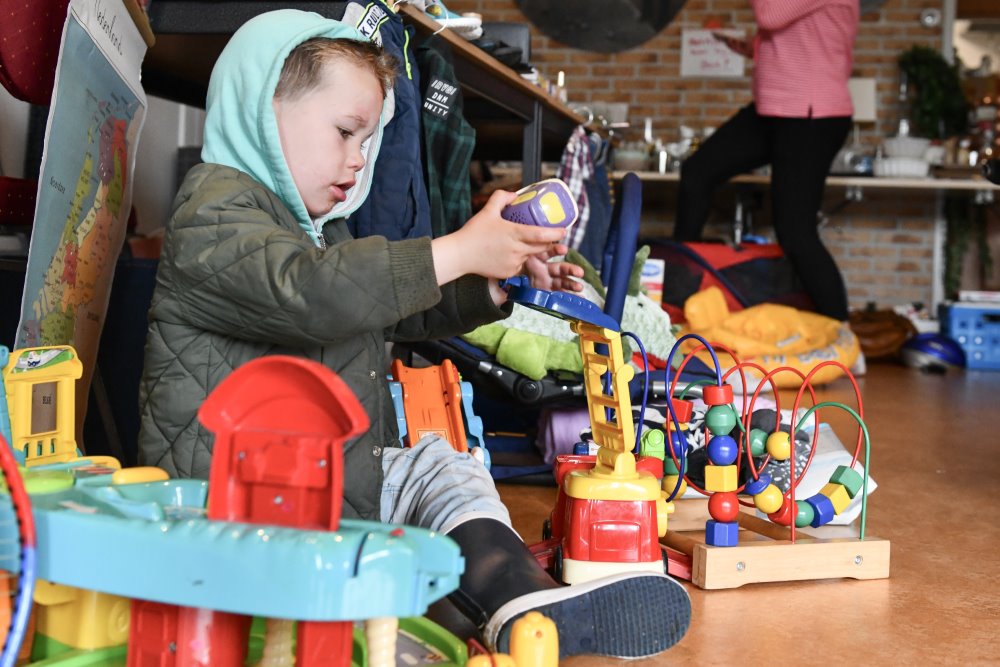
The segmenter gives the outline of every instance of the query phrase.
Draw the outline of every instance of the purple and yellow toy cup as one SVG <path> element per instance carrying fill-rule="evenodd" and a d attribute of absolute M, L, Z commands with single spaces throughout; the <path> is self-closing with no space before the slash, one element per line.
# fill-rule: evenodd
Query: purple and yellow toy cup
<path fill-rule="evenodd" d="M 502 210 L 501 215 L 506 220 L 518 223 L 546 227 L 558 227 L 567 228 L 577 220 L 578 214 L 577 204 L 565 183 L 557 178 L 543 180 L 518 190 L 516 199 Z"/>

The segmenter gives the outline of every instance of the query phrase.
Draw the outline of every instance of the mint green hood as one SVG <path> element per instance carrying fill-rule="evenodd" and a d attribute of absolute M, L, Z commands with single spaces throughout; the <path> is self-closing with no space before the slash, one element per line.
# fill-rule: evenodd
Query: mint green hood
<path fill-rule="evenodd" d="M 272 104 L 273 95 L 285 59 L 295 46 L 313 37 L 347 38 L 362 41 L 368 40 L 353 27 L 315 13 L 289 9 L 264 13 L 250 20 L 236 31 L 216 62 L 210 79 L 206 105 L 207 112 L 202 160 L 207 163 L 222 164 L 245 172 L 274 192 L 294 215 L 308 235 L 319 245 L 319 231 L 327 220 L 345 217 L 357 209 L 368 195 L 384 126 L 392 116 L 393 96 L 390 90 L 384 105 L 378 129 L 363 149 L 366 161 L 365 166 L 356 176 L 356 185 L 347 192 L 347 199 L 334 206 L 329 213 L 316 219 L 310 217 L 294 183 L 283 154 Z"/>

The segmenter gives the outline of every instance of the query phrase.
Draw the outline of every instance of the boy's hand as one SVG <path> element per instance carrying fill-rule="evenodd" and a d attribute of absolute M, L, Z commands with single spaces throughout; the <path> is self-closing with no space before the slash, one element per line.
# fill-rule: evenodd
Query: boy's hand
<path fill-rule="evenodd" d="M 500 216 L 501 210 L 517 196 L 513 193 L 499 190 L 493 193 L 484 208 L 457 231 L 432 241 L 432 249 L 438 284 L 442 285 L 466 274 L 476 274 L 487 278 L 504 279 L 520 274 L 525 263 L 532 256 L 550 252 L 559 244 L 565 232 L 563 228 L 546 228 L 509 222 Z"/>
<path fill-rule="evenodd" d="M 558 243 L 542 253 L 528 258 L 524 265 L 524 269 L 531 282 L 532 287 L 551 291 L 566 291 L 577 292 L 582 290 L 582 285 L 572 277 L 582 278 L 584 274 L 583 268 L 574 264 L 564 261 L 549 261 L 553 258 L 563 256 L 568 252 L 568 248 L 564 244 Z"/>

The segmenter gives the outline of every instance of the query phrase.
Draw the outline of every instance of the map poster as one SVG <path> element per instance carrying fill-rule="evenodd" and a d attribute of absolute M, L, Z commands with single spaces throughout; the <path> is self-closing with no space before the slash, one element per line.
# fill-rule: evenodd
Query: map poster
<path fill-rule="evenodd" d="M 140 84 L 140 67 L 147 47 L 122 0 L 71 0 L 63 34 L 45 137 L 37 200 L 16 343 L 17 348 L 66 344 L 74 345 L 85 370 L 77 388 L 77 434 L 79 439 L 115 267 L 123 242 L 130 210 L 134 157 L 148 102 Z"/>

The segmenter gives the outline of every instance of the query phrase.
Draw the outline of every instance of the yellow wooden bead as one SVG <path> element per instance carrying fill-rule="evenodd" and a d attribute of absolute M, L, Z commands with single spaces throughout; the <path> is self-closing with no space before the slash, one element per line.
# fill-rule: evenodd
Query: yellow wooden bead
<path fill-rule="evenodd" d="M 766 443 L 766 449 L 773 459 L 780 461 L 787 460 L 790 456 L 791 452 L 790 439 L 789 434 L 783 431 L 776 431 L 768 436 Z"/>
<path fill-rule="evenodd" d="M 782 506 L 783 500 L 783 496 L 780 490 L 774 484 L 769 484 L 763 491 L 753 496 L 755 506 L 762 512 L 768 514 L 778 511 Z"/>
<path fill-rule="evenodd" d="M 825 485 L 820 491 L 820 493 L 830 499 L 836 514 L 842 513 L 850 503 L 851 498 L 845 486 L 841 484 L 830 482 Z"/>
<path fill-rule="evenodd" d="M 739 488 L 738 480 L 737 465 L 707 465 L 705 468 L 705 490 L 711 492 L 722 492 L 735 491 Z"/>
<path fill-rule="evenodd" d="M 679 475 L 667 475 L 663 477 L 662 486 L 662 490 L 669 495 L 672 493 L 677 484 Z M 679 488 L 675 497 L 676 498 L 680 498 L 685 492 L 687 488 L 687 482 L 683 479 L 681 479 Z"/>

